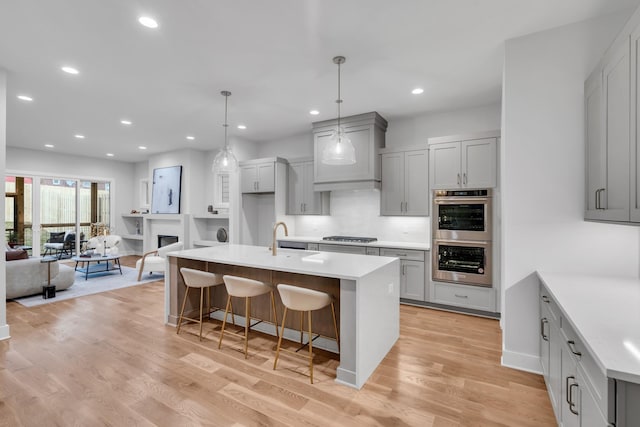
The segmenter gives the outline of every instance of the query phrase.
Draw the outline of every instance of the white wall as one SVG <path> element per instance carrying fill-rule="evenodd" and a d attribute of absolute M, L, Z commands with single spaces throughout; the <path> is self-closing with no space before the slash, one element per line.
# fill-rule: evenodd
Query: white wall
<path fill-rule="evenodd" d="M 503 291 L 503 361 L 505 365 L 539 372 L 537 282 L 534 271 L 558 271 L 628 276 L 638 276 L 640 232 L 636 227 L 585 222 L 583 218 L 584 196 L 584 148 L 583 85 L 585 79 L 626 20 L 629 14 L 609 16 L 507 41 L 506 45 L 503 89 L 504 115 L 502 134 L 502 194 L 503 249 L 501 282 Z"/>
<path fill-rule="evenodd" d="M 6 95 L 7 82 L 6 77 L 6 72 L 0 68 L 0 170 L 5 170 L 6 160 Z M 6 257 L 0 258 L 0 341 L 9 338 L 9 326 L 6 320 Z M 5 186 L 3 185 L 1 190 L 2 196 L 0 202 L 0 209 L 4 213 L 5 205 Z M 4 241 L 5 231 L 5 224 L 3 220 L 0 229 Z M 3 253 L 5 246 L 3 244 Z"/>
<path fill-rule="evenodd" d="M 295 228 L 297 236 L 320 237 L 330 235 L 346 235 L 373 236 L 381 240 L 404 242 L 430 242 L 430 217 L 392 217 L 380 216 L 380 192 L 376 190 L 362 190 L 360 191 L 332 191 L 330 197 L 330 216 L 294 216 Z M 428 137 L 464 134 L 500 128 L 501 110 L 500 104 L 491 104 L 485 106 L 437 113 L 425 114 L 413 118 L 389 122 L 386 137 L 386 147 L 394 148 L 419 145 L 427 146 Z M 313 141 L 311 128 L 308 133 L 293 136 L 285 139 L 258 144 L 260 157 L 280 156 L 288 159 L 313 156 Z"/>

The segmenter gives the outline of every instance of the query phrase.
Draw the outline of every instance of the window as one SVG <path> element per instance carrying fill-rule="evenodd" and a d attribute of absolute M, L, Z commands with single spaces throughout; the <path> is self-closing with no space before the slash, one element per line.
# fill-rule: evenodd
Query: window
<path fill-rule="evenodd" d="M 214 173 L 214 208 L 229 208 L 230 198 L 230 175 L 227 173 Z"/>

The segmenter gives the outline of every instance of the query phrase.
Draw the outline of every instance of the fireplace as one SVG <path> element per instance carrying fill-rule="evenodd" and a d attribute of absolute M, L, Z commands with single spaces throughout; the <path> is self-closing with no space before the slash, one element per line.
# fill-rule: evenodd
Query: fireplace
<path fill-rule="evenodd" d="M 157 238 L 157 246 L 158 248 L 174 243 L 178 242 L 178 236 L 170 235 L 158 235 Z"/>

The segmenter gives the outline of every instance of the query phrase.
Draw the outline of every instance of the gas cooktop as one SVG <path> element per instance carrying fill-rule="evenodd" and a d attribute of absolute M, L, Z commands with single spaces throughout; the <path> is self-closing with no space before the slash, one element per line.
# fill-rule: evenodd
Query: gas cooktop
<path fill-rule="evenodd" d="M 331 241 L 346 242 L 361 243 L 369 243 L 377 241 L 377 238 L 367 237 L 344 236 L 329 236 L 321 238 L 322 240 Z"/>

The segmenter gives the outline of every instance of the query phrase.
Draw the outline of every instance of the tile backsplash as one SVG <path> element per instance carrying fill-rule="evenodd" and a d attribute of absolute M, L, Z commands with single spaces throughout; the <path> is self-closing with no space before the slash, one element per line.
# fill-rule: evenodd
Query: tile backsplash
<path fill-rule="evenodd" d="M 296 226 L 296 236 L 322 237 L 332 235 L 344 235 L 366 237 L 375 237 L 379 240 L 386 241 L 415 242 L 430 242 L 430 217 L 422 217 L 380 216 L 380 192 L 376 190 L 350 190 L 346 191 L 332 191 L 330 195 L 330 216 L 297 216 L 295 220 Z"/>

